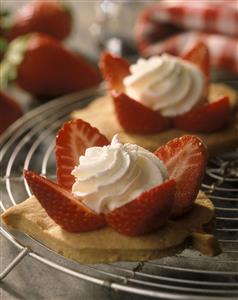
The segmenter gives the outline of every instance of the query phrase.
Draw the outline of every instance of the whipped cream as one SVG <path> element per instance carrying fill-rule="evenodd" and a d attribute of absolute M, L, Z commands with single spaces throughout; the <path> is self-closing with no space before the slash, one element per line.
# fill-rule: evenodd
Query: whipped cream
<path fill-rule="evenodd" d="M 106 213 L 115 209 L 129 202 L 144 192 L 164 182 L 168 177 L 168 173 L 162 161 L 152 153 L 143 148 L 133 144 L 123 144 L 119 142 L 117 136 L 114 136 L 110 145 L 101 147 L 92 147 L 87 149 L 84 155 L 79 157 L 79 165 L 75 167 L 71 174 L 75 176 L 75 182 L 72 187 L 72 194 L 87 206 L 97 213 Z"/>
<path fill-rule="evenodd" d="M 156 111 L 158 111 L 164 116 L 171 117 L 185 113 L 198 104 L 203 98 L 205 82 L 204 77 L 200 69 L 194 64 L 173 56 L 166 54 L 159 56 L 154 56 L 146 60 L 141 58 L 137 62 L 136 64 L 130 66 L 131 75 L 125 77 L 123 81 L 127 95 Z"/>

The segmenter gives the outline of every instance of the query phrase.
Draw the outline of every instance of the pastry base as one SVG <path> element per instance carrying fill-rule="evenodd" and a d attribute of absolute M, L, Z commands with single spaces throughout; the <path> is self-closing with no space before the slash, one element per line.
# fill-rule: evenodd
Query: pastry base
<path fill-rule="evenodd" d="M 66 257 L 81 263 L 96 263 L 120 261 L 143 261 L 171 255 L 182 250 L 185 247 L 188 236 L 193 236 L 193 243 L 199 250 L 208 255 L 216 255 L 219 251 L 214 236 L 203 232 L 203 225 L 211 221 L 214 215 L 214 207 L 212 203 L 204 194 L 200 192 L 191 211 L 181 218 L 173 221 L 169 221 L 167 225 L 155 232 L 137 237 L 130 237 L 120 234 L 108 227 L 95 231 L 77 234 L 67 232 L 60 228 L 53 220 L 49 218 L 45 211 L 34 196 L 19 204 L 10 208 L 2 214 L 2 219 L 5 224 L 10 227 L 25 233 L 35 238 L 56 252 Z"/>
<path fill-rule="evenodd" d="M 156 134 L 147 135 L 135 134 L 131 134 L 124 131 L 117 120 L 112 102 L 110 96 L 105 96 L 95 100 L 85 108 L 72 112 L 71 117 L 74 118 L 80 118 L 88 122 L 93 126 L 98 128 L 110 141 L 114 134 L 118 133 L 120 139 L 123 143 L 127 142 L 130 143 L 137 144 L 151 151 L 155 151 L 160 146 L 174 138 L 182 136 L 188 133 L 181 130 L 172 129 Z M 232 149 L 238 145 L 238 125 L 237 118 L 234 112 L 234 117 L 227 126 L 227 127 L 214 133 L 206 134 L 201 134 L 195 133 L 196 136 L 200 137 L 207 147 L 210 155 L 215 155 L 220 154 Z M 223 95 L 229 95 L 232 107 L 235 108 L 237 101 L 237 96 L 235 91 L 231 88 L 222 84 L 214 84 L 210 86 L 209 100 L 212 101 Z"/>

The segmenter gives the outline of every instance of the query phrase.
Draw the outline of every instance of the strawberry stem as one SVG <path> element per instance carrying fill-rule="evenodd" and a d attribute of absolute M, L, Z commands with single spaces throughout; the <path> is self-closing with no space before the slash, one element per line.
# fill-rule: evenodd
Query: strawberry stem
<path fill-rule="evenodd" d="M 5 10 L 1 12 L 0 13 L 0 26 L 2 33 L 6 33 L 11 30 L 12 24 L 12 18 L 10 12 L 6 10 Z"/>
<path fill-rule="evenodd" d="M 7 51 L 4 56 L 4 58 L 0 65 L 0 80 L 1 88 L 6 88 L 11 81 L 14 81 L 17 77 L 17 71 L 18 67 L 21 63 L 24 57 L 24 54 L 26 50 L 30 36 L 31 35 L 26 35 L 18 38 L 17 38 L 10 43 Z"/>
<path fill-rule="evenodd" d="M 6 53 L 5 52 L 8 46 L 8 44 L 7 40 L 1 37 L 0 38 L 0 54 Z"/>
<path fill-rule="evenodd" d="M 71 7 L 70 7 L 67 5 L 63 3 L 61 3 L 60 6 L 62 9 L 64 11 L 69 14 L 72 19 L 72 11 Z"/>

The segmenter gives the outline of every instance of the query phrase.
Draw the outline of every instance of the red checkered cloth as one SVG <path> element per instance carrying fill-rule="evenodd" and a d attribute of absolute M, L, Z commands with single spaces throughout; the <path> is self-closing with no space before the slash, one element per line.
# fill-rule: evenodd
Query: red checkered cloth
<path fill-rule="evenodd" d="M 157 4 L 149 7 L 142 12 L 137 21 L 136 26 L 136 38 L 139 51 L 145 56 L 149 56 L 166 52 L 176 55 L 180 55 L 182 53 L 194 43 L 201 41 L 205 42 L 208 47 L 211 54 L 211 64 L 215 67 L 225 69 L 232 72 L 238 73 L 238 0 L 222 0 L 218 1 L 214 0 L 207 1 L 199 0 L 192 0 L 188 1 L 182 0 L 162 0 Z"/>

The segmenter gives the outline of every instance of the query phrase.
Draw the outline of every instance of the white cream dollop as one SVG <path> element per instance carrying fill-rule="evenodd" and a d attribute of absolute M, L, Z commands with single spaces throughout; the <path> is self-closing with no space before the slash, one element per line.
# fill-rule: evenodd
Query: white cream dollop
<path fill-rule="evenodd" d="M 203 99 L 205 81 L 201 70 L 194 64 L 168 54 L 164 54 L 160 56 L 154 56 L 146 60 L 141 58 L 137 62 L 136 64 L 130 66 L 130 70 L 131 74 L 124 78 L 124 84 L 127 95 L 156 111 L 159 111 L 163 116 L 172 117 L 185 113 L 198 104 Z"/>
<path fill-rule="evenodd" d="M 75 167 L 71 174 L 75 176 L 75 182 L 72 187 L 72 194 L 87 206 L 97 213 L 106 213 L 115 209 L 131 201 L 145 191 L 162 183 L 168 178 L 168 173 L 162 161 L 152 153 L 143 148 L 133 144 L 123 144 L 119 142 L 117 136 L 114 136 L 110 145 L 101 147 L 92 147 L 87 149 L 84 155 L 79 157 L 79 165 Z"/>

